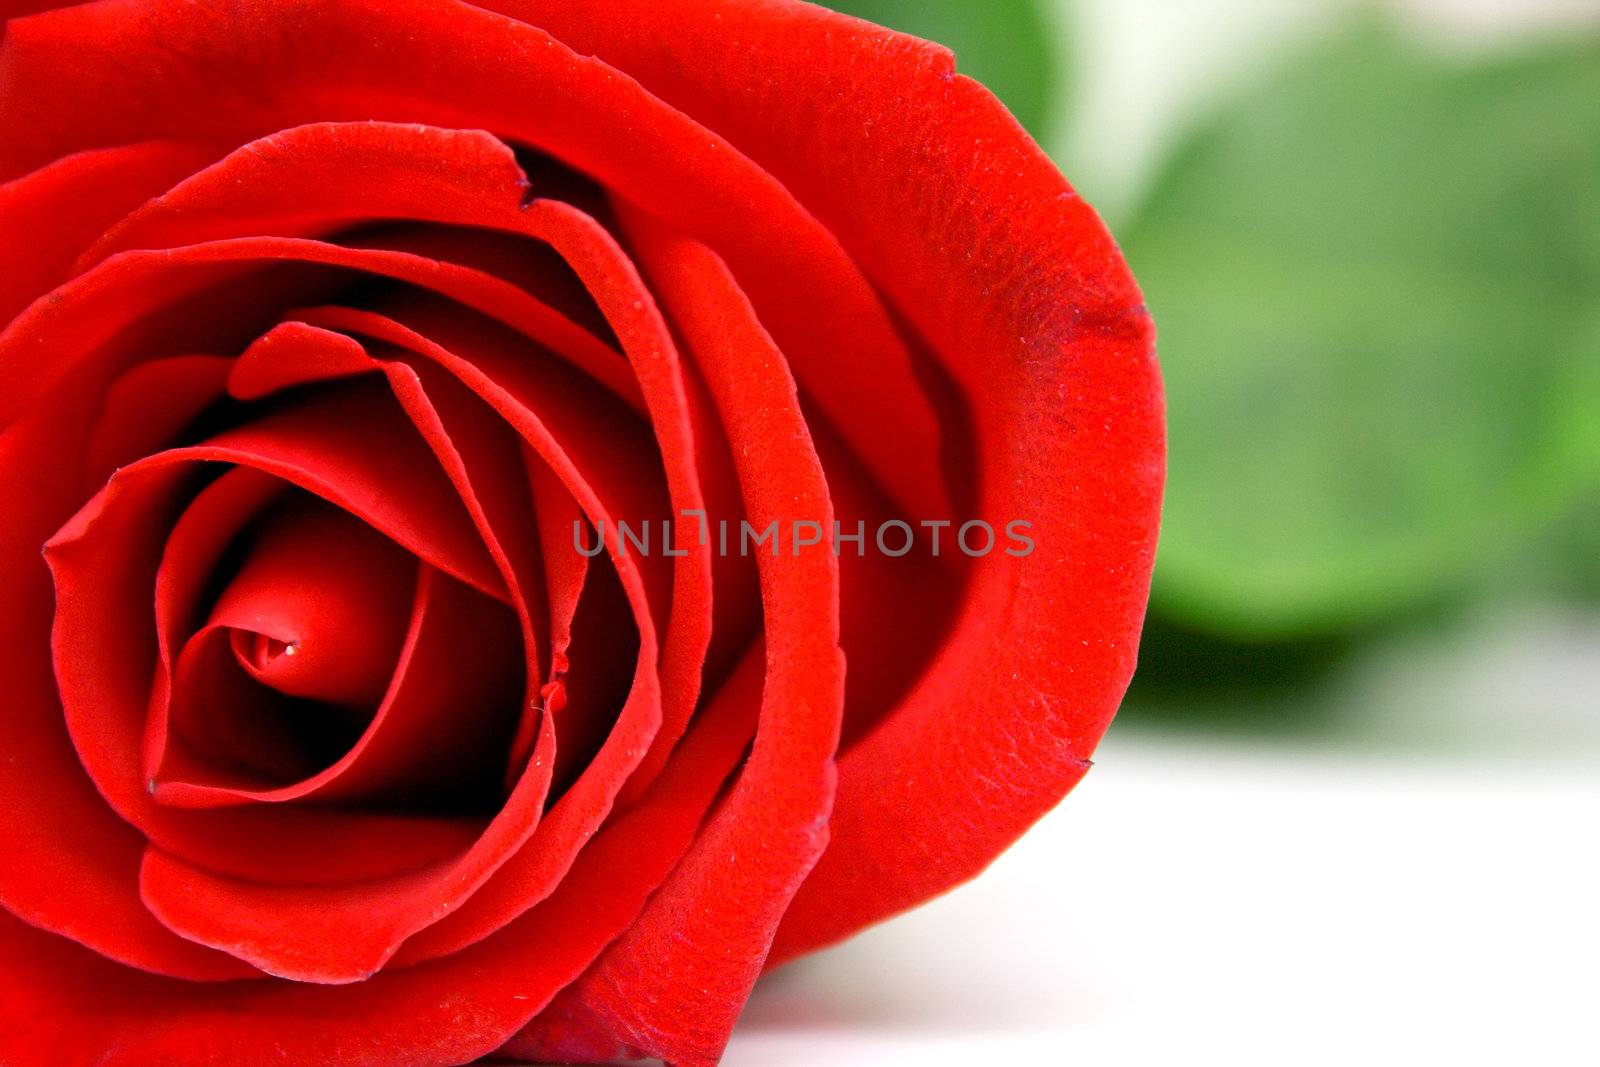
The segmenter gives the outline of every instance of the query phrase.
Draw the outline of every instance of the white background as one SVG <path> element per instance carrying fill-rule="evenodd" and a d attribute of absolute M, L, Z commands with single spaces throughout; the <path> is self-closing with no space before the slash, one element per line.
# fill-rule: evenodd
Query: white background
<path fill-rule="evenodd" d="M 1461 1064 L 1600 1065 L 1600 810 L 1599 767 L 1574 759 L 1531 762 L 1470 758 L 1421 765 L 1414 757 L 1300 755 L 1278 749 L 1123 737 L 1113 732 L 1080 788 L 978 880 L 917 911 L 771 976 L 759 987 L 727 1054 L 728 1067 L 897 1064 Z"/>

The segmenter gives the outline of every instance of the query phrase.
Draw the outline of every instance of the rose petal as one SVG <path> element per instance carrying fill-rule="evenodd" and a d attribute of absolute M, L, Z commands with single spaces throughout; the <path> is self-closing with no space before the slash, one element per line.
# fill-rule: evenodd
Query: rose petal
<path fill-rule="evenodd" d="M 367 982 L 338 987 L 307 986 L 269 980 L 210 988 L 129 971 L 61 939 L 30 929 L 0 910 L 0 1019 L 28 1018 L 28 1028 L 0 1027 L 0 1053 L 27 1063 L 46 1051 L 56 1059 L 82 1054 L 109 1067 L 136 1067 L 173 1061 L 205 1067 L 250 1067 L 266 1044 L 288 1062 L 327 1062 L 329 1048 L 337 1048 L 340 1067 L 390 1067 L 398 1051 L 422 1062 L 467 1062 L 498 1048 L 630 922 L 686 846 L 750 737 L 762 674 L 759 646 L 710 702 L 645 800 L 602 830 L 578 858 L 552 897 L 491 939 L 440 961 L 379 974 Z"/>
<path fill-rule="evenodd" d="M 343 536 L 321 537 L 317 552 L 301 559 L 273 555 L 258 533 L 242 572 L 231 583 L 212 612 L 211 626 L 228 626 L 237 657 L 240 633 L 275 634 L 281 651 L 265 668 L 246 661 L 246 670 L 279 689 L 302 696 L 315 696 L 352 709 L 377 709 L 364 733 L 341 758 L 322 772 L 279 788 L 251 788 L 249 783 L 202 785 L 160 774 L 156 795 L 163 803 L 190 806 L 316 796 L 320 802 L 367 794 L 392 806 L 432 784 L 442 798 L 462 791 L 467 775 L 495 745 L 506 719 L 493 713 L 497 699 L 514 711 L 517 700 L 503 697 L 518 687 L 516 624 L 502 606 L 426 567 L 413 595 L 399 573 L 375 574 L 375 563 L 395 557 L 393 566 L 415 573 L 416 563 L 369 529 L 347 518 Z M 208 700 L 198 727 L 216 732 L 221 712 L 236 720 L 239 712 Z M 238 747 L 245 762 L 271 746 L 259 742 Z M 360 692 L 346 693 L 362 662 L 369 670 Z M 338 591 L 357 577 L 373 579 L 373 588 Z M 373 625 L 399 627 L 391 641 L 371 634 Z M 459 663 L 460 641 L 474 650 L 472 667 Z M 297 534 L 316 537 L 318 529 L 308 529 L 300 506 Z M 194 746 L 206 753 L 217 751 L 214 742 Z M 384 602 L 398 594 L 415 604 Z M 321 708 L 318 714 L 339 716 L 338 708 Z"/>
<path fill-rule="evenodd" d="M 627 0 L 605 5 L 498 3 L 547 27 L 579 52 L 592 52 L 718 131 L 777 177 L 824 222 L 941 359 L 973 407 L 982 495 L 975 516 L 999 527 L 1014 519 L 1031 521 L 1037 548 L 1024 558 L 992 553 L 976 565 L 957 626 L 914 694 L 842 759 L 830 848 L 794 904 L 773 954 L 779 960 L 837 939 L 971 877 L 1063 796 L 1082 775 L 1132 673 L 1154 549 L 1163 467 L 1162 404 L 1149 318 L 1133 280 L 1101 222 L 986 89 L 957 74 L 948 50 L 812 7 L 694 0 Z"/>
<path fill-rule="evenodd" d="M 280 782 L 296 782 L 323 768 L 349 743 L 357 727 L 332 718 L 325 709 L 320 715 L 311 714 L 251 679 L 239 662 L 230 628 L 208 626 L 188 640 L 178 658 L 170 707 L 162 707 L 156 734 L 146 742 L 149 791 L 159 804 L 170 806 L 172 786 L 194 788 L 196 782 L 209 784 L 214 791 L 230 789 L 267 789 Z"/>
<path fill-rule="evenodd" d="M 223 395 L 231 361 L 219 356 L 197 355 L 154 359 L 137 365 L 119 377 L 106 394 L 101 411 L 87 443 L 85 458 L 85 497 L 92 495 L 105 480 L 100 475 L 166 447 L 210 405 Z"/>
<path fill-rule="evenodd" d="M 376 360 L 356 338 L 302 321 L 283 321 L 251 346 L 235 365 L 229 390 L 250 399 L 290 387 L 370 372 L 384 373 L 394 394 L 439 461 L 464 502 L 506 584 L 522 631 L 529 698 L 524 704 L 529 739 L 538 730 L 537 695 L 549 665 L 540 661 L 541 634 L 532 611 L 543 590 L 535 525 L 526 495 L 519 490 L 525 475 L 515 438 L 474 395 L 425 363 L 408 363 L 401 359 Z M 330 308 L 301 311 L 300 318 L 323 319 L 333 325 L 368 324 L 371 331 L 386 336 L 414 337 L 394 322 L 370 313 Z M 521 759 L 512 758 L 516 773 L 508 773 L 508 784 L 521 772 L 531 751 L 531 739 Z M 518 750 L 520 729 L 510 751 Z"/>
<path fill-rule="evenodd" d="M 300 314 L 323 326 L 339 326 L 407 348 L 455 374 L 477 392 L 551 464 L 594 521 L 614 526 L 614 515 L 660 514 L 660 505 L 641 503 L 653 499 L 652 477 L 640 471 L 640 458 L 650 453 L 623 435 L 596 435 L 605 406 L 577 377 L 561 373 L 560 366 L 530 361 L 493 331 L 465 330 L 436 315 L 426 315 L 426 328 L 471 354 L 466 359 L 398 323 L 370 312 L 325 308 Z M 637 764 L 660 722 L 651 688 L 639 688 L 639 675 L 596 758 L 548 816 L 534 840 L 511 855 L 493 880 L 505 891 L 495 894 L 476 893 L 462 905 L 469 918 L 442 921 L 437 928 L 421 932 L 399 962 L 451 951 L 501 926 L 552 891 L 575 854 L 609 812 L 617 789 Z M 642 637 L 639 670 L 653 670 L 656 656 L 649 603 L 664 601 L 663 559 L 618 553 L 614 536 L 610 547 Z M 574 466 L 559 442 L 582 441 L 583 468 Z M 644 577 L 655 574 L 653 594 L 647 595 Z M 543 413 L 552 417 L 554 432 L 540 418 Z M 422 306 L 411 307 L 413 320 Z M 624 430 L 626 421 L 611 426 Z"/>
<path fill-rule="evenodd" d="M 401 252 L 446 264 L 466 268 L 505 284 L 556 313 L 546 327 L 522 330 L 556 351 L 573 353 L 565 358 L 582 368 L 607 361 L 616 365 L 621 354 L 614 334 L 582 281 L 555 251 L 542 243 L 510 233 L 415 221 L 378 221 L 338 232 L 336 241 L 343 246 Z M 526 156 L 518 158 L 526 169 Z M 528 189 L 535 188 L 532 177 Z"/>
<path fill-rule="evenodd" d="M 6 425 L 71 373 L 83 375 L 78 387 L 92 389 L 94 381 L 108 381 L 159 349 L 235 351 L 260 335 L 256 322 L 270 309 L 312 302 L 334 288 L 317 266 L 380 274 L 432 288 L 540 339 L 548 331 L 547 310 L 507 283 L 468 269 L 383 249 L 348 248 L 303 239 L 247 238 L 186 247 L 175 251 L 125 252 L 61 286 L 48 300 L 34 303 L 0 332 L 0 372 L 15 389 L 0 397 L 0 426 Z M 586 372 L 637 409 L 644 405 L 627 366 L 592 339 Z M 275 267 L 307 272 L 296 293 L 278 274 L 276 287 L 264 285 L 261 277 Z M 48 362 L 33 358 L 34 350 L 48 343 L 57 356 Z"/>
<path fill-rule="evenodd" d="M 10 321 L 19 311 L 67 277 L 73 260 L 111 224 L 148 199 L 159 194 L 220 155 L 220 146 L 157 140 L 64 156 L 31 173 L 0 186 L 0 231 L 8 236 L 0 250 L 0 323 Z"/>
<path fill-rule="evenodd" d="M 660 1057 L 676 1064 L 715 1064 L 750 991 L 788 902 L 824 849 L 834 785 L 832 758 L 842 712 L 845 669 L 838 640 L 838 564 L 825 542 L 820 550 L 760 559 L 767 665 L 761 720 L 750 757 L 733 791 L 641 916 L 584 977 L 557 997 L 549 1014 L 510 1046 L 516 1054 L 543 1057 Z M 810 518 L 830 530 L 833 516 L 825 481 L 781 357 L 722 261 L 702 245 L 668 236 L 640 215 L 629 220 L 642 260 L 695 355 L 728 433 L 752 524 Z"/>
<path fill-rule="evenodd" d="M 601 755 L 551 813 L 533 846 L 517 851 L 531 827 L 520 815 L 538 793 L 538 776 L 526 777 L 478 842 L 457 863 L 360 887 L 267 887 L 221 878 L 153 850 L 146 860 L 141 888 L 147 903 L 166 923 L 187 936 L 240 955 L 268 971 L 304 981 L 345 982 L 367 978 L 393 954 L 402 940 L 427 926 L 467 898 L 509 858 L 519 864 L 504 883 L 519 886 L 519 894 L 501 898 L 502 907 L 514 908 L 492 920 L 500 925 L 553 889 L 577 848 L 593 834 L 623 776 L 634 767 L 656 724 L 652 675 L 644 670 L 654 657 L 653 644 L 640 649 L 641 671 Z M 437 361 L 448 364 L 453 357 L 430 342 L 368 313 L 345 312 L 345 320 L 430 354 Z M 336 928 L 345 930 L 343 937 L 330 936 Z M 578 404 L 573 412 L 593 410 Z"/>
<path fill-rule="evenodd" d="M 924 460 L 938 451 L 939 429 L 905 351 L 872 291 L 832 236 L 779 184 L 711 129 L 672 109 L 602 62 L 583 57 L 542 30 L 472 7 L 408 0 L 349 0 L 309 8 L 229 10 L 227 18 L 204 18 L 191 9 L 142 8 L 138 19 L 95 7 L 21 19 L 6 35 L 6 81 L 0 84 L 0 126 L 17 133 L 0 150 L 0 176 L 70 151 L 128 140 L 131 129 L 147 137 L 229 133 L 238 140 L 318 120 L 371 119 L 486 128 L 511 140 L 532 144 L 719 250 L 739 274 L 761 317 L 794 364 L 799 382 L 847 436 L 877 477 L 912 514 L 943 516 L 949 509 L 938 474 Z M 135 60 L 156 48 L 171 56 L 205 56 L 205 64 L 179 63 L 153 71 Z M 535 23 L 582 22 L 559 3 L 534 11 Z M 882 395 L 898 399 L 875 420 L 856 417 Z M 77 57 L 69 78 L 53 58 L 66 50 Z M 687 62 L 698 67 L 728 43 L 723 39 Z M 761 41 L 775 29 L 764 24 L 751 39 Z M 795 280 L 804 279 L 806 299 L 796 299 Z M 703 9 L 681 16 L 689 23 L 706 16 Z M 830 117 L 854 112 L 833 104 Z"/>
<path fill-rule="evenodd" d="M 63 726 L 49 649 L 53 600 L 50 575 L 38 552 L 62 509 L 69 507 L 77 482 L 72 442 L 88 431 L 95 405 L 75 396 L 44 403 L 0 433 L 0 497 L 12 502 L 0 530 L 0 570 L 6 577 L 0 613 L 0 675 L 7 679 L 7 713 L 0 717 L 0 801 L 15 817 L 0 820 L 0 850 L 9 860 L 0 866 L 0 922 L 17 925 L 10 914 L 90 945 L 106 957 L 131 966 L 197 980 L 247 976 L 253 969 L 172 936 L 142 907 L 131 889 L 144 843 L 140 834 L 113 815 L 84 773 Z M 36 970 L 19 964 L 3 969 L 19 978 Z"/>
<path fill-rule="evenodd" d="M 676 514 L 706 514 L 693 441 L 708 434 L 703 402 L 684 385 L 670 337 L 621 249 L 594 220 L 572 207 L 544 199 L 524 204 L 527 182 L 506 146 L 485 134 L 376 123 L 306 125 L 268 138 L 234 154 L 126 220 L 83 258 L 88 265 L 129 245 L 151 247 L 269 231 L 287 235 L 320 234 L 356 219 L 373 217 L 412 218 L 510 230 L 540 238 L 554 247 L 586 284 L 633 363 L 655 429 Z M 672 605 L 663 654 L 664 727 L 635 788 L 647 783 L 681 733 L 696 700 L 712 623 L 710 546 L 694 541 L 676 562 Z"/>
<path fill-rule="evenodd" d="M 358 714 L 375 709 L 394 674 L 417 581 L 416 559 L 348 512 L 313 498 L 296 496 L 254 527 L 245 559 L 220 592 L 210 614 L 210 624 L 265 640 L 231 642 L 244 670 L 267 687 L 290 696 L 346 707 Z"/>
<path fill-rule="evenodd" d="M 245 847 L 243 828 L 263 821 L 176 819 L 150 803 L 136 755 L 154 655 L 153 638 L 140 638 L 137 620 L 147 608 L 164 535 L 195 459 L 231 459 L 299 479 L 361 509 L 366 520 L 385 526 L 395 536 L 414 535 L 426 555 L 448 560 L 450 540 L 470 542 L 470 535 L 447 533 L 434 542 L 429 537 L 449 529 L 451 508 L 461 506 L 427 479 L 430 460 L 408 462 L 404 435 L 415 431 L 386 422 L 381 410 L 352 396 L 319 398 L 348 416 L 352 402 L 367 413 L 355 428 L 322 419 L 316 404 L 278 414 L 275 423 L 258 423 L 253 435 L 234 430 L 216 440 L 229 443 L 170 453 L 126 468 L 109 490 L 62 534 L 51 554 L 61 582 L 57 600 L 57 628 L 62 651 L 58 679 L 82 759 L 117 810 L 165 846 L 226 870 L 242 861 L 254 877 L 304 877 L 305 860 L 289 861 L 284 848 L 315 856 L 331 841 L 346 840 L 358 825 L 366 828 L 374 843 L 319 858 L 319 877 L 337 878 L 339 868 L 379 858 L 392 872 L 394 860 L 383 856 L 415 857 L 420 846 L 444 840 L 459 844 L 465 828 L 444 820 L 394 820 L 408 828 L 417 845 L 384 844 L 385 820 L 284 813 Z M 309 470 L 286 465 L 292 454 L 275 448 L 272 424 L 296 438 Z M 393 447 L 377 450 L 347 449 L 361 433 L 383 436 Z M 407 524 L 406 513 L 427 510 L 424 522 Z"/>

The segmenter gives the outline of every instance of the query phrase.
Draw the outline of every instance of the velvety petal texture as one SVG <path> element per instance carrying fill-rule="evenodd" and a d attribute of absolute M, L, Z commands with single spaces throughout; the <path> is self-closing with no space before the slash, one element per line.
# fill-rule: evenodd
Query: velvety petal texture
<path fill-rule="evenodd" d="M 452 1065 L 478 1059 L 715 1064 L 760 974 L 971 878 L 1077 784 L 1132 675 L 1158 526 L 1165 440 L 1151 322 L 1102 223 L 1001 106 L 939 47 L 794 0 L 95 0 L 12 5 L 0 23 L 0 301 L 0 805 L 0 1062 L 9 1065 Z"/>

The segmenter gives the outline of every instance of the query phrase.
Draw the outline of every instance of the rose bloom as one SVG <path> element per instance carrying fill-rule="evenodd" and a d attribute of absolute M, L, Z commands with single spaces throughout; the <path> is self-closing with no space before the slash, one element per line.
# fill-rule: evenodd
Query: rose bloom
<path fill-rule="evenodd" d="M 1107 231 L 1005 110 L 936 46 L 791 0 L 110 0 L 67 6 L 33 3 L 5 24 L 0 55 L 0 777 L 0 1064 L 458 1064 L 477 1058 L 715 1062 L 758 975 L 971 878 L 1077 783 L 1131 676 L 1152 561 L 1163 466 L 1162 408 L 1148 312 Z M 692 532 L 721 523 L 817 523 L 822 545 L 738 553 Z M 573 532 L 676 520 L 675 550 L 576 552 Z M 1024 520 L 1034 551 L 954 552 L 954 530 L 979 519 L 998 531 Z M 871 534 L 892 519 L 918 530 L 913 552 L 879 552 Z"/>

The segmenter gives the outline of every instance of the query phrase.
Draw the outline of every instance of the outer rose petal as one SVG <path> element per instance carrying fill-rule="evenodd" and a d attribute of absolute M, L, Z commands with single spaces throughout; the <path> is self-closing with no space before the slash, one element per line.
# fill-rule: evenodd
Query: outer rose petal
<path fill-rule="evenodd" d="M 0 248 L 0 324 L 9 320 L 27 304 L 67 277 L 73 260 L 110 225 L 149 198 L 159 194 L 221 153 L 217 146 L 171 142 L 149 142 L 80 153 L 66 157 L 0 187 L 0 232 L 7 236 Z"/>
<path fill-rule="evenodd" d="M 1024 559 L 993 553 L 978 561 L 958 626 L 917 688 L 878 730 L 842 756 L 831 846 L 796 899 L 773 952 L 777 961 L 840 938 L 975 875 L 1077 783 L 1131 676 L 1152 566 L 1164 464 L 1163 410 L 1150 321 L 1132 277 L 1101 222 L 996 100 L 978 84 L 957 75 L 947 50 L 808 5 L 771 0 L 625 0 L 599 5 L 569 0 L 497 0 L 493 6 L 552 31 L 576 51 L 596 54 L 722 135 L 781 180 L 828 227 L 944 362 L 974 407 L 982 493 L 978 516 L 1001 528 L 1012 519 L 1032 520 L 1037 549 Z"/>
<path fill-rule="evenodd" d="M 141 906 L 132 888 L 144 843 L 141 836 L 111 813 L 86 776 L 61 721 L 61 707 L 50 665 L 51 576 L 39 552 L 62 508 L 69 508 L 77 483 L 70 442 L 87 430 L 94 405 L 70 400 L 43 405 L 0 433 L 0 493 L 10 504 L 0 532 L 0 674 L 7 688 L 6 714 L 0 717 L 0 804 L 26 817 L 0 819 L 0 901 L 30 922 L 95 945 L 109 957 L 160 972 L 194 978 L 240 977 L 252 969 L 174 937 Z M 23 981 L 30 970 L 19 963 L 0 967 Z M 0 995 L 0 1036 L 12 1006 Z M 0 924 L 18 922 L 0 908 Z"/>

